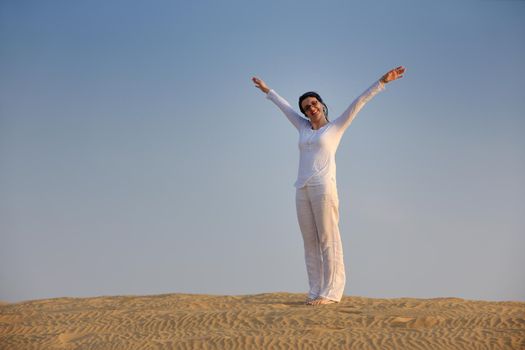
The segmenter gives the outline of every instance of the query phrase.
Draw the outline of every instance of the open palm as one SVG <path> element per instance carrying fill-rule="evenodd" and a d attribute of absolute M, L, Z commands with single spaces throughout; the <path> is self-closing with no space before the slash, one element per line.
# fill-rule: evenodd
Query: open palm
<path fill-rule="evenodd" d="M 383 76 L 380 80 L 384 83 L 388 83 L 392 81 L 397 79 L 402 78 L 405 71 L 405 69 L 402 65 L 391 70 L 384 75 Z"/>

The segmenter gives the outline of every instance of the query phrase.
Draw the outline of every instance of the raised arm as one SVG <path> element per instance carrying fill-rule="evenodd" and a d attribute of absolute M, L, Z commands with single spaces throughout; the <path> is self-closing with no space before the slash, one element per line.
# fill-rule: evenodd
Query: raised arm
<path fill-rule="evenodd" d="M 291 106 L 285 99 L 280 96 L 273 90 L 268 87 L 264 81 L 256 77 L 253 77 L 252 80 L 256 88 L 260 89 L 264 93 L 265 93 L 267 98 L 273 102 L 285 115 L 288 119 L 298 130 L 306 124 L 308 124 L 308 121 L 300 116 Z"/>
<path fill-rule="evenodd" d="M 345 111 L 341 116 L 336 119 L 333 123 L 341 129 L 342 131 L 346 130 L 358 113 L 368 101 L 372 99 L 375 95 L 384 89 L 384 85 L 394 80 L 401 78 L 405 71 L 405 67 L 400 66 L 391 70 L 385 74 L 376 82 L 371 86 L 356 99 L 352 103 Z"/>

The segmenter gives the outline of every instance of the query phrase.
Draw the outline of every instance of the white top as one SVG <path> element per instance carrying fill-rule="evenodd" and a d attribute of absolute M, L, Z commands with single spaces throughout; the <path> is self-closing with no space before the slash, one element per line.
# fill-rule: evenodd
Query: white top
<path fill-rule="evenodd" d="M 384 83 L 377 81 L 356 99 L 352 103 L 344 112 L 343 114 L 334 120 L 329 122 L 318 130 L 313 130 L 309 121 L 303 117 L 293 109 L 287 101 L 280 96 L 273 90 L 268 91 L 267 97 L 278 106 L 288 119 L 297 129 L 299 133 L 299 143 L 300 157 L 297 181 L 294 186 L 297 188 L 301 188 L 307 185 L 322 185 L 327 184 L 331 181 L 336 182 L 336 170 L 335 155 L 342 136 L 344 132 L 364 105 L 378 93 L 384 89 Z"/>

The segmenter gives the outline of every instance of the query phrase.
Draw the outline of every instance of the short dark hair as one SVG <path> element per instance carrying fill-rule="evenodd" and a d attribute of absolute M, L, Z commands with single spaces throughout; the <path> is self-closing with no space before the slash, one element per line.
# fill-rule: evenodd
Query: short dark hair
<path fill-rule="evenodd" d="M 328 108 L 326 104 L 324 102 L 319 94 L 313 91 L 310 91 L 305 93 L 299 97 L 299 107 L 301 112 L 306 115 L 302 105 L 303 100 L 304 100 L 309 97 L 313 97 L 317 99 L 324 107 L 325 116 L 328 117 Z"/>

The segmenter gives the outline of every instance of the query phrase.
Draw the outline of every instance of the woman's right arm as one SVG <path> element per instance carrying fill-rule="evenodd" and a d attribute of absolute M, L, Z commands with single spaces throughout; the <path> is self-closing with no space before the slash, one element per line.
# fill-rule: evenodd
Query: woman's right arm
<path fill-rule="evenodd" d="M 253 77 L 252 80 L 257 88 L 267 95 L 265 96 L 274 103 L 285 115 L 288 119 L 298 130 L 308 124 L 308 121 L 300 116 L 291 106 L 285 99 L 280 96 L 273 90 L 268 87 L 264 81 L 256 77 Z"/>

